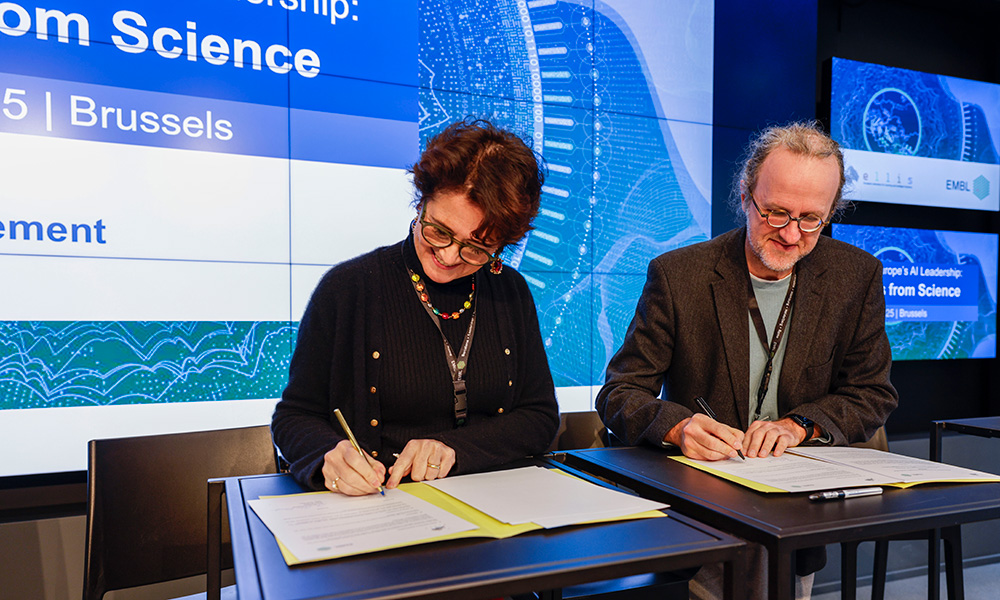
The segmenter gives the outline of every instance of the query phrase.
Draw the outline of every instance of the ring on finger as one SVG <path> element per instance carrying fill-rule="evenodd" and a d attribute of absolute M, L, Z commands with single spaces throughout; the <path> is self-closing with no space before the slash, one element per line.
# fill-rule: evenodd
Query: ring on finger
<path fill-rule="evenodd" d="M 330 484 L 330 488 L 333 490 L 338 490 L 337 482 L 338 482 L 340 478 L 338 477 L 337 477 L 332 480 Z"/>
<path fill-rule="evenodd" d="M 440 465 L 433 464 L 429 462 L 428 461 L 427 467 L 430 468 L 435 469 L 439 469 L 441 468 Z"/>

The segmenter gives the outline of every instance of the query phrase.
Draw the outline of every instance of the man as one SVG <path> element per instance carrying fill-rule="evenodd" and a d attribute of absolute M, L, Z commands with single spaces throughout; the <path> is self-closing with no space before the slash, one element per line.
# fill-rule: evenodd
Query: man
<path fill-rule="evenodd" d="M 736 185 L 737 211 L 747 224 L 709 241 L 668 252 L 650 262 L 644 289 L 622 347 L 608 365 L 605 384 L 597 398 L 597 410 L 610 431 L 629 444 L 649 443 L 663 447 L 677 446 L 689 458 L 716 460 L 736 456 L 740 450 L 749 461 L 807 442 L 844 445 L 869 439 L 893 411 L 899 398 L 889 380 L 891 354 L 884 326 L 884 302 L 880 261 L 859 249 L 821 235 L 822 228 L 843 208 L 843 157 L 838 145 L 813 122 L 768 128 L 751 145 Z M 695 401 L 699 396 L 705 399 L 717 418 L 708 417 Z"/>

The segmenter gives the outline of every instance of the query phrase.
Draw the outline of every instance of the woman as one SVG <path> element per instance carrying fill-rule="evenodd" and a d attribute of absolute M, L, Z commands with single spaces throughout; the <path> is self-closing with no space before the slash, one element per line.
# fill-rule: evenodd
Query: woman
<path fill-rule="evenodd" d="M 477 471 L 548 449 L 558 427 L 558 410 L 531 294 L 522 276 L 501 264 L 502 249 L 524 238 L 538 209 L 543 176 L 533 152 L 519 138 L 484 121 L 454 123 L 430 141 L 412 173 L 416 190 L 416 216 L 406 239 L 331 268 L 318 285 L 302 318 L 288 384 L 271 420 L 274 439 L 299 483 L 350 495 L 362 495 L 397 486 L 404 476 L 418 481 Z M 353 447 L 332 412 L 339 407 L 366 454 L 364 460 Z"/>

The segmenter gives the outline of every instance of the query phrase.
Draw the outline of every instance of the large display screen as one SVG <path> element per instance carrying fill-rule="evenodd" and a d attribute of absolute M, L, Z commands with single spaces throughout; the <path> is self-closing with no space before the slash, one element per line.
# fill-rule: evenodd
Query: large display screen
<path fill-rule="evenodd" d="M 590 410 L 609 355 L 620 345 L 652 256 L 710 236 L 713 2 L 525 0 L 396 0 L 228 0 L 216 2 L 24 1 L 0 3 L 0 268 L 8 284 L 0 320 L 0 476 L 85 469 L 88 439 L 266 423 L 284 386 L 298 321 L 317 281 L 332 264 L 404 238 L 413 215 L 411 186 L 405 171 L 428 138 L 449 123 L 467 116 L 487 117 L 519 133 L 545 157 L 550 170 L 535 231 L 507 257 L 531 284 L 563 411 Z"/>
<path fill-rule="evenodd" d="M 832 236 L 867 251 L 881 260 L 883 265 L 883 287 L 886 304 L 886 328 L 892 349 L 893 360 L 915 360 L 996 357 L 996 330 L 998 234 L 978 233 L 835 224 L 832 228 Z"/>
<path fill-rule="evenodd" d="M 1000 85 L 835 58 L 831 64 L 830 133 L 844 148 L 846 174 L 849 184 L 848 198 L 889 203 L 997 211 L 1000 207 Z"/>

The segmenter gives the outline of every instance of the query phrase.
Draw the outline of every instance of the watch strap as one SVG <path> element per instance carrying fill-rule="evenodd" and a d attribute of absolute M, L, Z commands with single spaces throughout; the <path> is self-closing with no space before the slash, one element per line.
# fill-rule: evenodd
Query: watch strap
<path fill-rule="evenodd" d="M 806 431 L 805 441 L 809 441 L 813 437 L 815 429 L 814 423 L 812 420 L 797 414 L 791 414 L 787 416 Z"/>

